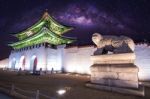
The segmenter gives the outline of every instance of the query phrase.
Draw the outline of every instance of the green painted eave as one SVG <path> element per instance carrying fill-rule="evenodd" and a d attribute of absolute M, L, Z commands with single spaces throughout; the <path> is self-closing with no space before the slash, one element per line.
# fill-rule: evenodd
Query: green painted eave
<path fill-rule="evenodd" d="M 29 28 L 22 32 L 15 34 L 16 37 L 20 40 L 26 39 L 27 38 L 35 34 L 44 27 L 46 27 L 51 31 L 59 35 L 61 35 L 73 29 L 73 28 L 68 26 L 62 25 L 53 19 L 48 13 L 49 12 L 45 12 L 43 16 L 39 21 Z"/>
<path fill-rule="evenodd" d="M 71 38 L 64 37 L 60 35 L 54 33 L 45 27 L 43 27 L 39 32 L 32 36 L 27 38 L 27 39 L 22 40 L 12 44 L 9 44 L 9 46 L 11 46 L 15 49 L 19 49 L 30 46 L 38 44 L 47 42 L 48 43 L 54 45 L 69 44 L 75 41 L 75 39 Z"/>

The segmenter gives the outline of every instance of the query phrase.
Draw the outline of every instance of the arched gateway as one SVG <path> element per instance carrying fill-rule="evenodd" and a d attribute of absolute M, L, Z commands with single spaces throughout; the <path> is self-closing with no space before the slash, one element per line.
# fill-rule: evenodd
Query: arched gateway
<path fill-rule="evenodd" d="M 38 63 L 37 58 L 35 55 L 33 55 L 30 62 L 30 68 L 33 73 L 35 73 L 37 69 L 37 61 Z"/>
<path fill-rule="evenodd" d="M 20 66 L 22 70 L 25 70 L 25 62 L 26 64 L 25 56 L 21 56 L 20 61 Z"/>
<path fill-rule="evenodd" d="M 14 69 L 15 69 L 16 61 L 16 59 L 14 57 L 11 62 L 11 68 Z"/>

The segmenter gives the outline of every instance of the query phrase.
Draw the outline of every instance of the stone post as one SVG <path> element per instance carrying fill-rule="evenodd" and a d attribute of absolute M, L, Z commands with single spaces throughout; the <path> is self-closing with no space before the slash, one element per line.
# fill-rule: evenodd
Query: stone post
<path fill-rule="evenodd" d="M 14 84 L 12 84 L 10 92 L 11 96 L 14 92 L 15 88 Z"/>
<path fill-rule="evenodd" d="M 37 90 L 36 95 L 36 99 L 39 99 L 39 90 Z"/>

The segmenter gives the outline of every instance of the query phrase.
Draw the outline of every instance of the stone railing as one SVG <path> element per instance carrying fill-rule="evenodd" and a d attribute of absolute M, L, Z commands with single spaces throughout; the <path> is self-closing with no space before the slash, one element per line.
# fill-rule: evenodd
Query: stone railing
<path fill-rule="evenodd" d="M 49 96 L 42 93 L 38 90 L 34 91 L 24 90 L 13 85 L 15 84 L 10 85 L 12 86 L 4 85 L 0 84 L 0 91 L 5 93 L 13 97 L 15 97 L 21 99 L 44 99 L 42 98 L 47 99 L 56 99 L 54 98 Z"/>

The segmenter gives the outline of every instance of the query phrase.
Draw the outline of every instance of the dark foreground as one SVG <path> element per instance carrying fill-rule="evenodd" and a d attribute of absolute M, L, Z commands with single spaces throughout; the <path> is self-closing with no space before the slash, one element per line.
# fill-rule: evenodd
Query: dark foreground
<path fill-rule="evenodd" d="M 0 93 L 0 99 L 13 99 L 11 97 L 6 95 L 7 94 Z"/>
<path fill-rule="evenodd" d="M 150 88 L 148 87 L 145 88 L 145 97 L 141 97 L 129 95 L 126 95 L 113 92 L 104 91 L 100 90 L 92 89 L 85 87 L 85 83 L 89 81 L 91 79 L 87 76 L 83 75 L 67 74 L 52 74 L 39 76 L 31 75 L 27 75 L 21 74 L 23 75 L 17 75 L 17 73 L 8 71 L 4 71 L 0 70 L 0 85 L 6 85 L 11 86 L 11 84 L 14 84 L 15 86 L 24 90 L 34 91 L 38 90 L 44 94 L 54 98 L 56 99 L 60 98 L 58 99 L 150 99 Z M 57 90 L 67 88 L 67 92 L 63 95 L 58 95 L 56 92 Z"/>

